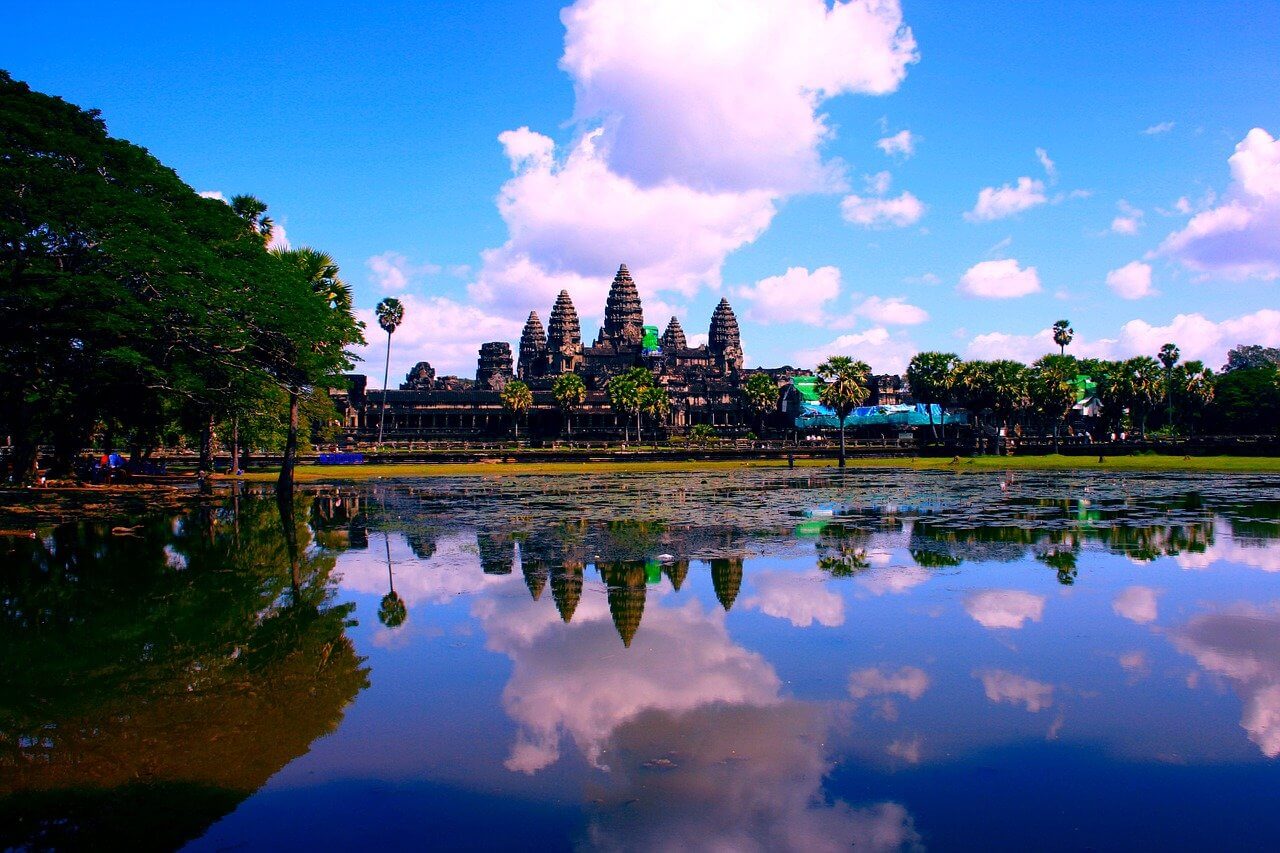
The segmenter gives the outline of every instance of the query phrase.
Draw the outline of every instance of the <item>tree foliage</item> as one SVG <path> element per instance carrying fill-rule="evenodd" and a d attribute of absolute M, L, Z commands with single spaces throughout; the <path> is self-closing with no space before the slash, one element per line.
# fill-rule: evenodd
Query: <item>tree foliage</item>
<path fill-rule="evenodd" d="M 247 403 L 256 406 L 273 400 L 262 388 L 273 384 L 295 398 L 334 381 L 351 363 L 347 348 L 363 339 L 334 265 L 315 271 L 320 253 L 277 256 L 265 248 L 272 226 L 263 203 L 243 195 L 229 203 L 201 197 L 141 147 L 109 136 L 100 114 L 39 93 L 0 71 L 0 363 L 0 430 L 13 437 L 10 476 L 29 478 L 41 445 L 52 445 L 58 466 L 68 469 L 78 452 L 95 440 L 144 452 L 172 436 L 207 435 L 215 422 Z"/>

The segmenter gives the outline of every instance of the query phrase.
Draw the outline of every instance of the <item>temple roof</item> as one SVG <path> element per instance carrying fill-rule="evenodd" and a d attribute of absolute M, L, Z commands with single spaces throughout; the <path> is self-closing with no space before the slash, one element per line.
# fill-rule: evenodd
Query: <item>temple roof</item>
<path fill-rule="evenodd" d="M 677 351 L 687 349 L 687 340 L 685 334 L 677 317 L 672 316 L 664 333 L 661 340 L 662 348 L 667 351 Z"/>

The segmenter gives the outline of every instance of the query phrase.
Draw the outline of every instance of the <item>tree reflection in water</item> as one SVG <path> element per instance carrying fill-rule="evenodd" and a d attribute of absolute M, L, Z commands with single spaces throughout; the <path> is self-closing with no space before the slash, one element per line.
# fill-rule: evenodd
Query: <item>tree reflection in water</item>
<path fill-rule="evenodd" d="M 368 683 L 368 671 L 345 634 L 353 606 L 333 604 L 335 551 L 313 545 L 306 519 L 314 508 L 306 496 L 278 508 L 271 499 L 238 499 L 225 509 L 203 506 L 176 518 L 150 520 L 126 535 L 113 535 L 107 524 L 60 525 L 42 540 L 0 540 L 0 560 L 7 568 L 0 581 L 0 679 L 7 691 L 0 713 L 0 846 L 172 848 L 199 834 L 340 722 L 346 707 Z"/>

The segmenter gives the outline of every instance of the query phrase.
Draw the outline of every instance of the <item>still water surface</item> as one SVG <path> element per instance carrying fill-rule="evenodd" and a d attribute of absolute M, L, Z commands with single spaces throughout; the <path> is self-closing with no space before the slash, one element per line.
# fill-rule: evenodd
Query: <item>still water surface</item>
<path fill-rule="evenodd" d="M 747 473 L 438 479 L 311 489 L 282 513 L 272 496 L 245 494 L 173 517 L 144 519 L 127 535 L 96 524 L 61 525 L 37 540 L 0 538 L 0 847 L 101 845 L 206 850 L 273 848 L 986 849 L 1277 848 L 1280 826 L 1280 477 L 751 471 Z"/>

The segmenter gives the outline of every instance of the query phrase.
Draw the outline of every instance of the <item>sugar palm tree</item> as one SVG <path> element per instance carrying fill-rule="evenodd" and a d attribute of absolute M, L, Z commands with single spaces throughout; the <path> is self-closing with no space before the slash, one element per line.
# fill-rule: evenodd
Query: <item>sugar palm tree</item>
<path fill-rule="evenodd" d="M 933 417 L 932 404 L 945 404 L 950 399 L 960 363 L 959 357 L 955 353 L 932 352 L 920 352 L 913 356 L 908 366 L 906 378 L 913 397 L 919 402 L 925 404 L 928 414 L 932 437 L 937 440 L 937 432 Z"/>
<path fill-rule="evenodd" d="M 1137 412 L 1140 431 L 1140 437 L 1145 440 L 1147 415 L 1158 399 L 1161 367 L 1156 360 L 1148 356 L 1139 356 L 1124 361 L 1123 391 L 1132 415 Z"/>
<path fill-rule="evenodd" d="M 656 447 L 657 439 L 658 425 L 669 411 L 669 398 L 665 389 L 654 384 L 640 389 L 639 402 L 640 410 L 653 420 L 655 428 L 653 439 Z"/>
<path fill-rule="evenodd" d="M 1167 343 L 1162 346 L 1157 358 L 1164 367 L 1165 375 L 1165 392 L 1167 408 L 1167 422 L 1172 426 L 1173 418 L 1173 370 L 1180 357 L 1179 347 L 1172 343 Z"/>
<path fill-rule="evenodd" d="M 386 358 L 384 364 L 384 376 L 382 402 L 379 423 L 378 444 L 382 443 L 386 409 L 387 391 L 389 372 L 389 359 L 392 335 L 403 321 L 404 315 L 404 309 L 402 303 L 397 299 L 389 297 L 380 301 L 376 307 L 375 312 L 379 326 L 386 332 L 387 336 Z"/>
<path fill-rule="evenodd" d="M 403 599 L 394 589 L 394 579 L 389 546 L 389 534 L 384 534 L 384 542 L 386 550 L 386 561 L 388 570 L 389 588 L 389 593 L 381 599 L 378 614 L 379 621 L 386 627 L 394 629 L 403 625 L 407 618 L 407 607 Z"/>
<path fill-rule="evenodd" d="M 527 414 L 532 407 L 533 399 L 532 392 L 526 384 L 519 380 L 510 380 L 504 387 L 500 395 L 503 406 L 512 414 L 515 427 L 515 436 L 519 437 L 519 419 Z"/>
<path fill-rule="evenodd" d="M 865 401 L 869 395 L 868 380 L 870 369 L 866 363 L 844 356 L 830 356 L 817 367 L 817 388 L 821 402 L 835 411 L 839 422 L 839 467 L 846 467 L 845 421 L 850 412 Z"/>
<path fill-rule="evenodd" d="M 229 204 L 233 210 L 247 225 L 252 232 L 261 237 L 264 245 L 270 242 L 274 229 L 273 219 L 266 215 L 268 208 L 267 204 L 256 197 L 251 195 L 237 195 L 232 198 Z"/>
<path fill-rule="evenodd" d="M 1077 399 L 1078 389 L 1075 380 L 1078 370 L 1074 357 L 1046 355 L 1040 358 L 1032 366 L 1030 374 L 1030 400 L 1042 414 L 1053 423 L 1053 452 L 1057 454 L 1059 447 L 1059 428 L 1062 421 L 1068 417 Z"/>
<path fill-rule="evenodd" d="M 637 431 L 637 440 L 640 440 L 641 394 L 643 389 L 653 385 L 653 375 L 649 370 L 636 366 L 610 379 L 606 387 L 612 407 L 629 417 L 635 416 Z M 624 441 L 629 436 L 628 427 L 624 424 Z"/>
<path fill-rule="evenodd" d="M 764 433 L 764 419 L 767 413 L 777 407 L 779 393 L 777 385 L 767 373 L 759 372 L 751 375 L 741 389 L 742 398 L 748 409 L 756 418 L 760 434 Z"/>
<path fill-rule="evenodd" d="M 559 375 L 552 385 L 552 393 L 564 415 L 567 434 L 572 435 L 572 425 L 571 418 L 572 412 L 583 405 L 586 399 L 586 387 L 580 376 L 572 372 Z"/>
<path fill-rule="evenodd" d="M 1070 344 L 1074 336 L 1074 331 L 1070 325 L 1070 321 L 1065 319 L 1054 322 L 1053 329 L 1053 341 L 1060 346 L 1060 355 L 1065 355 L 1065 347 Z"/>

